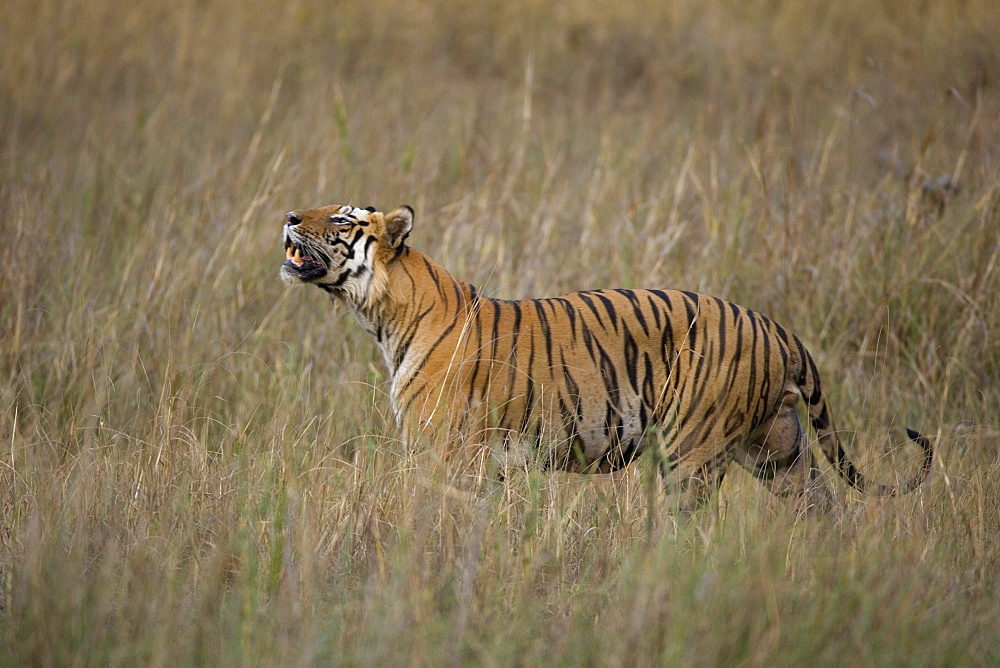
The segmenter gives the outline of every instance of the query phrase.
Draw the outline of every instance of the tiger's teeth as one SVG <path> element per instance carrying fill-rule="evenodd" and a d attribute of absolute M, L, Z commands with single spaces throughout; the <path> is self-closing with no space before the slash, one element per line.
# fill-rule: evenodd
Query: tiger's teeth
<path fill-rule="evenodd" d="M 286 259 L 289 260 L 293 258 L 293 251 L 290 245 L 286 250 Z"/>
<path fill-rule="evenodd" d="M 293 262 L 298 265 L 298 264 L 302 264 L 302 258 L 300 250 L 297 246 L 292 257 Z"/>

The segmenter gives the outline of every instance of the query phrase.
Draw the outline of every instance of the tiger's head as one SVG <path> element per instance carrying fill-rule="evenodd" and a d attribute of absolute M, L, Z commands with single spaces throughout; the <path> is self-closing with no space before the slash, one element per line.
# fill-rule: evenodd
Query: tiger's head
<path fill-rule="evenodd" d="M 402 250 L 413 223 L 413 208 L 403 205 L 383 214 L 372 207 L 365 208 L 333 205 L 319 208 L 293 211 L 286 214 L 283 235 L 286 258 L 280 270 L 281 279 L 288 284 L 308 283 L 316 285 L 333 295 L 343 297 L 359 306 L 367 306 L 381 294 L 386 280 L 386 267 Z"/>

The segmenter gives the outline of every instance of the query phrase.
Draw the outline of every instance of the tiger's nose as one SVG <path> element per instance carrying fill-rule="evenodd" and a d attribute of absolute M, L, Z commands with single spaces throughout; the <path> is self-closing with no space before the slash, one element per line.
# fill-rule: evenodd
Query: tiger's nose
<path fill-rule="evenodd" d="M 293 226 L 300 224 L 302 222 L 302 218 L 295 212 L 288 212 L 286 215 L 286 220 L 288 225 Z"/>

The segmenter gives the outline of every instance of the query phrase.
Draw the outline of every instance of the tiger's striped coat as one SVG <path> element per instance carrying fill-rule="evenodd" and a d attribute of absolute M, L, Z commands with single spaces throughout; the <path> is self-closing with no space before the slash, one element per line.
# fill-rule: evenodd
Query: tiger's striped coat
<path fill-rule="evenodd" d="M 287 256 L 281 272 L 286 283 L 312 283 L 347 304 L 378 343 L 390 373 L 393 410 L 404 436 L 436 435 L 462 460 L 489 451 L 490 446 L 506 452 L 525 448 L 542 466 L 580 472 L 610 472 L 624 467 L 654 443 L 660 449 L 662 470 L 671 470 L 698 499 L 717 486 L 731 460 L 743 465 L 778 494 L 816 490 L 816 469 L 794 406 L 803 399 L 822 452 L 851 486 L 881 495 L 911 491 L 929 474 L 933 454 L 930 442 L 912 430 L 908 433 L 924 450 L 921 472 L 898 487 L 871 484 L 848 459 L 835 430 L 814 361 L 798 337 L 764 315 L 714 297 L 677 290 L 591 290 L 544 299 L 502 300 L 485 296 L 469 283 L 454 277 L 428 257 L 404 244 L 413 222 L 413 210 L 404 206 L 387 213 L 347 206 L 332 206 L 287 213 L 284 235 Z"/>

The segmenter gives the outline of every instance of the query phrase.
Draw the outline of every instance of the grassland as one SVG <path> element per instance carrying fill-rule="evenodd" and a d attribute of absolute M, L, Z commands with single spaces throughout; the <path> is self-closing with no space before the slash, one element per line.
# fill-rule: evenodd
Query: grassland
<path fill-rule="evenodd" d="M 0 4 L 0 661 L 15 664 L 668 664 L 996 664 L 1000 658 L 1000 11 L 994 0 L 703 3 L 689 0 L 631 2 L 286 2 L 17 0 Z M 677 523 L 652 486 L 648 462 L 603 480 L 526 472 L 503 483 L 457 481 L 398 444 L 387 411 L 383 367 L 370 340 L 317 290 L 288 289 L 277 281 L 282 214 L 290 209 L 336 202 L 389 207 L 406 201 L 418 211 L 411 242 L 493 296 L 540 296 L 593 287 L 676 287 L 714 293 L 769 314 L 798 332 L 815 353 L 854 459 L 877 478 L 908 477 L 917 463 L 901 429 L 913 425 L 934 438 L 939 454 L 930 483 L 906 498 L 874 501 L 836 486 L 840 504 L 828 515 L 802 516 L 737 473 L 729 476 L 714 503 Z"/>

